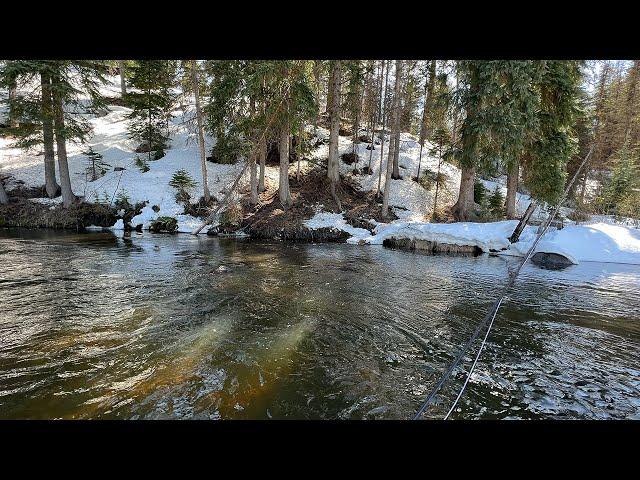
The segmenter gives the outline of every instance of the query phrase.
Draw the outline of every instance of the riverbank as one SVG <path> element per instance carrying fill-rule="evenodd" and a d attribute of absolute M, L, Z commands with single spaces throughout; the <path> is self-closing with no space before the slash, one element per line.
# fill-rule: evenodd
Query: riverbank
<path fill-rule="evenodd" d="M 372 147 L 370 142 L 353 143 L 351 134 L 338 137 L 340 180 L 337 191 L 340 207 L 332 195 L 324 168 L 328 153 L 328 129 L 308 126 L 307 133 L 311 147 L 308 156 L 289 165 L 289 177 L 293 205 L 284 208 L 278 198 L 279 164 L 268 161 L 265 170 L 265 187 L 256 206 L 248 205 L 248 171 L 242 178 L 220 217 L 201 233 L 246 235 L 254 239 L 275 239 L 305 242 L 345 242 L 357 244 L 380 244 L 411 249 L 418 246 L 434 253 L 493 253 L 522 256 L 534 239 L 536 227 L 527 226 L 518 244 L 510 245 L 508 238 L 515 227 L 516 221 L 476 223 L 430 223 L 433 213 L 441 220 L 447 220 L 447 211 L 456 199 L 460 178 L 459 168 L 431 155 L 432 147 L 428 141 L 422 152 L 415 136 L 401 133 L 399 160 L 400 178 L 390 180 L 389 193 L 390 214 L 386 219 L 381 217 L 379 191 L 384 190 L 389 137 L 384 135 L 385 150 L 381 150 L 382 134 L 377 131 Z M 68 209 L 62 209 L 60 196 L 49 200 L 43 190 L 44 168 L 41 152 L 12 149 L 10 138 L 0 138 L 0 178 L 12 202 L 7 206 L 0 206 L 0 226 L 83 230 L 97 227 L 123 231 L 131 230 L 189 233 L 201 225 L 209 209 L 204 207 L 198 148 L 194 133 L 188 127 L 194 117 L 189 106 L 172 113 L 170 146 L 162 159 L 141 162 L 127 131 L 129 109 L 114 101 L 101 115 L 86 115 L 94 131 L 85 147 L 69 145 L 69 165 L 73 190 L 82 202 Z M 579 226 L 567 221 L 564 230 L 551 229 L 537 250 L 560 254 L 574 261 L 597 261 L 638 263 L 638 230 L 630 225 L 608 224 L 614 220 L 607 216 Z M 241 158 L 236 164 L 207 163 L 207 183 L 213 198 L 209 208 L 219 204 L 244 166 Z M 168 184 L 177 171 L 184 171 L 196 182 L 184 195 Z M 100 156 L 104 170 L 94 179 L 88 175 L 89 159 L 82 149 L 89 147 Z M 489 189 L 505 190 L 505 178 L 479 180 Z M 435 182 L 414 180 L 419 168 L 423 180 L 440 175 L 438 201 L 435 207 Z M 517 193 L 516 210 L 522 214 L 531 199 L 526 194 Z M 118 87 L 115 77 L 112 85 L 105 86 L 105 95 L 116 98 Z M 540 221 L 546 214 L 539 208 L 532 219 Z M 206 136 L 207 152 L 216 141 Z"/>

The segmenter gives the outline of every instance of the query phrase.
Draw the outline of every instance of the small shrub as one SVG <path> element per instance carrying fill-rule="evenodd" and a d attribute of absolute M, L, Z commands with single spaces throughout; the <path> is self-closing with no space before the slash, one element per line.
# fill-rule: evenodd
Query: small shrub
<path fill-rule="evenodd" d="M 117 209 L 121 209 L 127 210 L 131 209 L 132 206 L 130 202 L 130 198 L 127 192 L 123 188 L 118 194 L 115 200 L 114 205 Z"/>
<path fill-rule="evenodd" d="M 243 211 L 241 206 L 238 202 L 234 202 L 229 204 L 225 210 L 221 213 L 219 219 L 221 227 L 238 227 L 243 217 Z"/>
<path fill-rule="evenodd" d="M 138 169 L 143 173 L 149 172 L 150 168 L 145 160 L 139 156 L 135 156 L 135 164 Z"/>
<path fill-rule="evenodd" d="M 482 205 L 486 196 L 487 189 L 486 188 L 483 183 L 478 180 L 477 179 L 474 185 L 474 202 L 477 204 Z"/>
<path fill-rule="evenodd" d="M 195 181 L 186 170 L 180 169 L 175 172 L 169 182 L 169 185 L 177 190 L 175 198 L 178 203 L 185 203 L 190 201 L 190 192 L 197 184 Z"/>
<path fill-rule="evenodd" d="M 108 170 L 111 167 L 103 161 L 103 156 L 99 153 L 94 151 L 92 147 L 90 147 L 81 153 L 86 156 L 88 160 L 88 165 L 85 170 L 86 174 L 90 180 L 88 181 L 94 181 L 103 176 Z"/>
<path fill-rule="evenodd" d="M 216 142 L 211 151 L 210 161 L 221 164 L 235 164 L 240 156 L 245 153 L 247 146 L 237 134 L 222 134 L 222 133 L 217 136 Z"/>
<path fill-rule="evenodd" d="M 488 199 L 488 206 L 492 216 L 495 218 L 502 218 L 505 214 L 505 199 L 498 185 L 496 187 Z"/>
<path fill-rule="evenodd" d="M 158 233 L 166 232 L 167 233 L 175 233 L 178 227 L 177 222 L 175 218 L 167 216 L 161 216 L 151 222 L 149 229 L 151 232 Z"/>
<path fill-rule="evenodd" d="M 446 174 L 442 172 L 438 173 L 429 169 L 424 169 L 424 172 L 418 180 L 418 182 L 421 186 L 427 190 L 430 190 L 436 186 L 436 181 L 439 186 L 439 189 L 443 189 L 446 185 L 448 178 Z"/>

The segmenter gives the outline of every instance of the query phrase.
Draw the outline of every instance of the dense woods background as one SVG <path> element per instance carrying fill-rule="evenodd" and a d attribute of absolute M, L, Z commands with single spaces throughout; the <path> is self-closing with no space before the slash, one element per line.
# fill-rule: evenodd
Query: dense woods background
<path fill-rule="evenodd" d="M 594 151 L 571 192 L 570 202 L 576 219 L 593 213 L 638 217 L 640 209 L 640 61 L 386 60 L 325 61 L 321 60 L 261 61 L 130 60 L 107 61 L 13 60 L 0 62 L 0 82 L 6 114 L 0 132 L 22 148 L 42 148 L 44 167 L 43 184 L 50 199 L 61 194 L 66 208 L 80 201 L 70 183 L 66 149 L 69 142 L 85 143 L 91 132 L 83 112 L 99 113 L 111 102 L 130 107 L 128 134 L 138 143 L 136 163 L 142 171 L 171 148 L 169 119 L 175 108 L 195 107 L 192 129 L 197 132 L 202 178 L 194 179 L 182 172 L 174 178 L 175 188 L 186 188 L 195 181 L 204 183 L 204 205 L 213 206 L 207 186 L 207 159 L 219 163 L 245 162 L 250 178 L 249 203 L 254 206 L 265 187 L 264 174 L 266 159 L 276 156 L 281 167 L 277 196 L 284 209 L 292 205 L 288 171 L 289 163 L 304 157 L 318 140 L 314 134 L 320 125 L 330 129 L 329 154 L 324 167 L 331 198 L 340 206 L 338 134 L 350 135 L 354 144 L 389 144 L 387 169 L 379 174 L 377 194 L 382 218 L 389 216 L 388 179 L 399 178 L 400 132 L 416 134 L 421 150 L 463 169 L 456 203 L 440 217 L 433 211 L 432 220 L 481 220 L 516 217 L 516 191 L 526 192 L 537 202 L 552 204 L 558 201 L 567 181 L 591 147 Z M 507 198 L 483 193 L 478 177 L 507 175 Z M 121 97 L 107 98 L 99 92 L 108 75 L 120 75 Z M 96 179 L 101 173 L 100 156 L 89 150 L 87 154 L 91 176 Z M 434 173 L 419 168 L 410 175 L 419 183 Z M 215 137 L 213 149 L 206 150 L 204 135 Z M 10 202 L 0 181 L 0 203 Z"/>

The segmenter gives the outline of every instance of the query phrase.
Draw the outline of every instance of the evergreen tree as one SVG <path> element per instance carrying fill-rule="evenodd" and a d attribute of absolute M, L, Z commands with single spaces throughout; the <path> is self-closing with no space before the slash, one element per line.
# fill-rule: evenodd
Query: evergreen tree
<path fill-rule="evenodd" d="M 623 204 L 634 192 L 640 185 L 639 176 L 640 155 L 638 149 L 632 149 L 625 145 L 617 154 L 612 172 L 611 179 L 604 189 L 602 197 L 600 201 L 603 211 L 608 214 L 619 214 L 619 206 Z"/>
<path fill-rule="evenodd" d="M 534 199 L 552 204 L 558 201 L 563 192 L 566 179 L 566 164 L 577 149 L 577 141 L 573 129 L 577 107 L 577 101 L 581 78 L 580 63 L 576 61 L 544 61 L 542 65 L 542 71 L 538 79 L 539 105 L 537 112 L 537 127 L 532 136 L 534 139 L 527 149 L 526 161 L 523 166 L 524 170 L 523 174 L 524 184 Z"/>
<path fill-rule="evenodd" d="M 0 71 L 0 81 L 4 83 L 14 79 L 18 88 L 12 104 L 18 119 L 11 132 L 15 139 L 14 147 L 28 149 L 43 144 L 45 152 L 45 185 L 49 196 L 54 196 L 58 188 L 55 178 L 54 152 L 53 143 L 55 136 L 63 200 L 63 204 L 66 208 L 77 199 L 72 191 L 66 153 L 66 142 L 85 143 L 92 126 L 80 113 L 94 113 L 105 106 L 98 89 L 105 81 L 104 76 L 108 66 L 103 62 L 88 60 L 73 61 L 59 60 L 23 60 L 6 63 Z M 89 102 L 85 101 L 84 97 L 89 97 Z"/>
<path fill-rule="evenodd" d="M 126 96 L 128 105 L 133 109 L 129 116 L 129 133 L 130 137 L 143 143 L 138 151 L 147 153 L 148 160 L 156 160 L 163 157 L 168 146 L 169 135 L 168 128 L 171 112 L 174 102 L 174 95 L 171 90 L 176 80 L 176 62 L 164 60 L 141 60 L 135 62 L 129 69 L 129 82 L 131 89 Z"/>
<path fill-rule="evenodd" d="M 488 207 L 491 214 L 493 218 L 500 219 L 504 214 L 504 197 L 498 185 L 494 190 L 488 199 Z"/>
<path fill-rule="evenodd" d="M 463 87 L 457 92 L 458 108 L 462 108 L 466 114 L 462 127 L 460 144 L 456 149 L 456 156 L 462 169 L 462 178 L 458 200 L 453 210 L 458 219 L 465 220 L 473 217 L 473 183 L 477 169 L 491 170 L 497 165 L 510 171 L 510 211 L 514 210 L 515 192 L 517 187 L 518 167 L 521 159 L 527 159 L 525 167 L 525 182 L 534 198 L 546 201 L 557 199 L 557 192 L 562 190 L 564 183 L 564 167 L 573 150 L 571 126 L 579 77 L 579 69 L 576 62 L 498 61 L 458 61 L 458 71 Z"/>

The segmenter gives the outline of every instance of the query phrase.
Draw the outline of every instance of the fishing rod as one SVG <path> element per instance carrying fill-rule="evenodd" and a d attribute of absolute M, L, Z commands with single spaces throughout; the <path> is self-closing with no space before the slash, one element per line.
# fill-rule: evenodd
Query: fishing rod
<path fill-rule="evenodd" d="M 472 365 L 467 373 L 465 381 L 456 398 L 453 404 L 444 418 L 446 421 L 454 410 L 464 391 L 470 379 L 485 345 L 499 309 L 507 293 L 514 283 L 519 273 L 524 265 L 532 255 L 536 247 L 557 215 L 561 206 L 582 169 L 587 162 L 591 155 L 594 147 L 592 145 L 589 151 L 576 171 L 574 175 L 564 191 L 562 196 L 553 209 L 551 213 L 542 225 L 533 243 L 514 272 L 509 274 L 509 279 L 500 296 L 494 303 L 492 307 L 484 318 L 478 325 L 469 339 L 465 344 L 443 375 L 431 391 L 412 420 L 418 420 L 429 406 L 438 392 L 450 377 L 453 372 L 460 363 L 468 349 L 478 337 L 484 326 L 488 324 L 487 329 Z"/>

